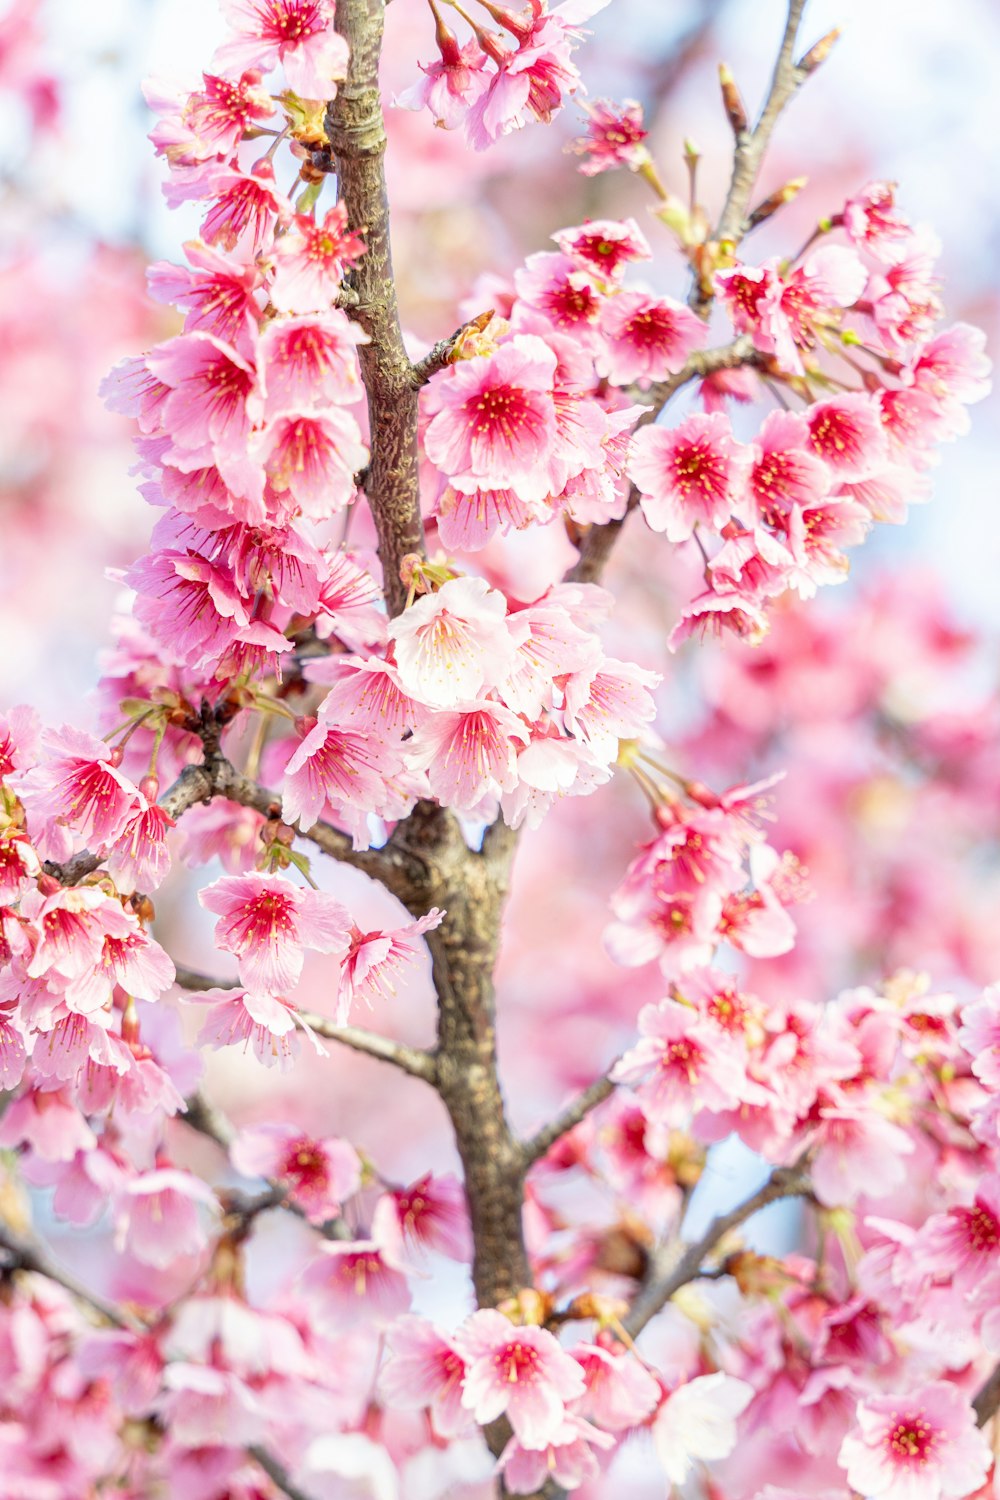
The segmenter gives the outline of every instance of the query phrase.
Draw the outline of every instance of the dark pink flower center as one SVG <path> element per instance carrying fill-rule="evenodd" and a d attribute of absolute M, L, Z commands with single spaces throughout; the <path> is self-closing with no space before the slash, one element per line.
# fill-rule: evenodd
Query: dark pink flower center
<path fill-rule="evenodd" d="M 674 485 L 685 497 L 695 492 L 704 497 L 723 496 L 727 486 L 727 471 L 724 461 L 705 444 L 696 442 L 682 445 L 675 451 L 672 464 Z"/>
<path fill-rule="evenodd" d="M 301 1137 L 291 1143 L 282 1166 L 282 1176 L 293 1182 L 301 1189 L 324 1189 L 328 1182 L 327 1158 L 317 1144 L 305 1137 Z"/>
<path fill-rule="evenodd" d="M 688 1038 L 682 1038 L 666 1043 L 663 1061 L 664 1068 L 674 1072 L 679 1072 L 685 1075 L 691 1083 L 696 1082 L 703 1059 L 702 1049 Z"/>
<path fill-rule="evenodd" d="M 495 1353 L 494 1360 L 495 1368 L 502 1379 L 507 1383 L 514 1384 L 520 1381 L 534 1377 L 538 1366 L 538 1352 L 533 1346 L 514 1340 Z"/>
<path fill-rule="evenodd" d="M 67 777 L 64 784 L 70 792 L 69 805 L 73 814 L 78 815 L 87 807 L 102 811 L 112 806 L 122 794 L 121 786 L 101 762 L 76 761 L 72 772 Z"/>
<path fill-rule="evenodd" d="M 314 0 L 268 0 L 261 12 L 261 37 L 269 41 L 292 45 L 302 42 L 325 28 L 319 4 Z"/>
<path fill-rule="evenodd" d="M 742 1031 L 745 1027 L 748 1011 L 744 997 L 730 987 L 717 991 L 710 999 L 707 1006 L 708 1013 L 721 1029 L 733 1033 Z"/>
<path fill-rule="evenodd" d="M 611 271 L 615 270 L 620 262 L 628 257 L 628 247 L 624 241 L 607 239 L 599 235 L 582 235 L 574 242 L 574 250 L 580 256 Z"/>
<path fill-rule="evenodd" d="M 667 902 L 663 908 L 656 914 L 655 923 L 664 936 L 669 941 L 688 935 L 692 930 L 693 925 L 691 905 L 680 898 Z"/>
<path fill-rule="evenodd" d="M 932 1426 L 921 1416 L 896 1416 L 887 1437 L 887 1446 L 893 1458 L 904 1463 L 923 1466 L 932 1455 L 936 1445 L 936 1433 Z"/>
<path fill-rule="evenodd" d="M 543 300 L 547 311 L 557 324 L 570 325 L 589 318 L 596 312 L 596 299 L 590 287 L 585 285 L 577 286 L 568 278 L 547 292 Z"/>
<path fill-rule="evenodd" d="M 832 462 L 848 460 L 860 456 L 862 444 L 858 427 L 849 414 L 828 409 L 811 424 L 811 434 L 814 447 Z"/>
<path fill-rule="evenodd" d="M 995 1250 L 1000 1242 L 1000 1224 L 994 1214 L 981 1202 L 977 1202 L 973 1208 L 959 1211 L 970 1249 L 978 1253 Z"/>
<path fill-rule="evenodd" d="M 470 429 L 481 434 L 500 435 L 512 442 L 529 423 L 531 411 L 522 389 L 510 386 L 496 386 L 483 390 L 468 408 Z"/>
<path fill-rule="evenodd" d="M 243 910 L 240 924 L 246 941 L 268 943 L 280 937 L 292 937 L 295 931 L 295 913 L 293 904 L 282 894 L 271 891 L 265 891 L 249 900 Z"/>
<path fill-rule="evenodd" d="M 652 306 L 635 313 L 629 320 L 624 329 L 625 336 L 639 349 L 656 350 L 672 342 L 676 335 L 676 320 L 667 308 Z"/>
<path fill-rule="evenodd" d="M 372 1252 L 357 1252 L 343 1257 L 341 1261 L 340 1274 L 341 1279 L 353 1283 L 353 1292 L 360 1297 L 365 1296 L 368 1289 L 368 1282 L 380 1276 L 384 1268 L 379 1255 Z"/>

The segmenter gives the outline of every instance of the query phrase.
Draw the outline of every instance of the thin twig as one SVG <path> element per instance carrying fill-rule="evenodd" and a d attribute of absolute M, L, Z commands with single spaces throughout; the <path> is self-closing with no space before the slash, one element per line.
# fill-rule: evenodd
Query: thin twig
<path fill-rule="evenodd" d="M 796 39 L 807 0 L 789 0 L 785 29 L 767 96 L 759 119 L 753 130 L 745 130 L 738 135 L 734 152 L 733 171 L 726 199 L 713 238 L 737 246 L 745 233 L 749 202 L 773 131 L 782 112 L 809 74 L 794 62 Z"/>
<path fill-rule="evenodd" d="M 103 1322 L 135 1332 L 142 1332 L 144 1325 L 84 1286 L 71 1274 L 49 1260 L 42 1246 L 18 1235 L 4 1223 L 0 1221 L 0 1250 L 6 1252 L 5 1270 L 19 1270 L 35 1273 L 62 1287 L 78 1302 L 92 1311 Z"/>
<path fill-rule="evenodd" d="M 325 1039 L 337 1042 L 354 1050 L 395 1066 L 414 1077 L 433 1083 L 436 1075 L 436 1062 L 432 1053 L 381 1035 L 364 1028 L 348 1025 L 340 1025 L 316 1013 L 298 1011 L 297 1022 Z M 183 989 L 194 992 L 217 988 L 232 989 L 240 987 L 238 981 L 229 980 L 219 981 L 186 967 L 177 967 L 174 982 Z"/>
<path fill-rule="evenodd" d="M 267 1475 L 275 1486 L 290 1500 L 314 1500 L 293 1483 L 284 1467 L 265 1449 L 258 1445 L 251 1445 L 246 1451 Z"/>
<path fill-rule="evenodd" d="M 553 1145 L 574 1128 L 591 1112 L 611 1096 L 616 1086 L 609 1076 L 613 1069 L 613 1064 L 609 1071 L 583 1091 L 552 1120 L 528 1140 L 523 1143 L 523 1160 L 528 1167 L 544 1156 Z"/>
<path fill-rule="evenodd" d="M 436 1062 L 434 1054 L 359 1027 L 335 1024 L 326 1018 L 310 1012 L 299 1012 L 299 1021 L 320 1036 L 392 1065 L 413 1076 L 432 1084 L 436 1082 Z"/>
<path fill-rule="evenodd" d="M 467 330 L 469 324 L 463 324 L 450 335 L 436 342 L 422 358 L 413 363 L 411 379 L 414 386 L 418 388 L 427 383 L 433 376 L 449 364 L 457 344 Z"/>
<path fill-rule="evenodd" d="M 777 1168 L 757 1192 L 735 1208 L 714 1218 L 701 1237 L 690 1244 L 670 1244 L 660 1256 L 653 1256 L 646 1279 L 623 1322 L 623 1326 L 633 1339 L 683 1286 L 697 1278 L 705 1260 L 724 1235 L 773 1202 L 790 1197 L 807 1196 L 811 1190 L 810 1180 L 803 1161 L 788 1167 Z"/>

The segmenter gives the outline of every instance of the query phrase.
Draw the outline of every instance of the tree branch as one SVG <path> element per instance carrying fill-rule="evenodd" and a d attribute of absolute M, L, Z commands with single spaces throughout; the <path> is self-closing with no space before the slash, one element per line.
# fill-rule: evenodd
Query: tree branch
<path fill-rule="evenodd" d="M 425 384 L 437 373 L 448 365 L 456 346 L 470 325 L 464 324 L 450 335 L 436 342 L 426 354 L 411 366 L 411 382 L 418 388 Z"/>
<path fill-rule="evenodd" d="M 983 1427 L 996 1413 L 1000 1405 L 1000 1365 L 998 1365 L 980 1388 L 973 1401 L 973 1408 L 975 1412 L 978 1426 Z"/>
<path fill-rule="evenodd" d="M 294 1484 L 285 1469 L 265 1448 L 255 1444 L 248 1447 L 246 1451 L 267 1475 L 275 1486 L 290 1500 L 314 1500 Z"/>
<path fill-rule="evenodd" d="M 21 1270 L 35 1273 L 62 1287 L 78 1302 L 92 1311 L 103 1321 L 116 1327 L 136 1332 L 143 1331 L 143 1324 L 85 1287 L 71 1274 L 49 1261 L 41 1246 L 20 1236 L 0 1220 L 0 1250 L 6 1252 L 5 1271 Z"/>
<path fill-rule="evenodd" d="M 724 206 L 715 231 L 714 239 L 737 247 L 747 229 L 746 218 L 752 193 L 773 131 L 782 112 L 809 73 L 794 62 L 795 43 L 807 0 L 789 0 L 785 29 L 767 96 L 758 122 L 754 129 L 741 131 L 737 137 L 731 180 Z M 711 299 L 698 297 L 699 308 L 707 306 Z"/>
<path fill-rule="evenodd" d="M 705 1259 L 725 1234 L 771 1203 L 787 1198 L 809 1195 L 811 1187 L 804 1160 L 787 1167 L 776 1168 L 758 1191 L 735 1208 L 714 1218 L 702 1236 L 691 1244 L 676 1243 L 666 1247 L 664 1252 L 652 1259 L 646 1279 L 623 1322 L 623 1327 L 634 1338 L 683 1286 L 697 1278 Z"/>
<path fill-rule="evenodd" d="M 528 1167 L 544 1156 L 553 1145 L 578 1125 L 590 1113 L 612 1095 L 616 1087 L 609 1076 L 615 1066 L 613 1063 L 605 1075 L 598 1079 L 582 1092 L 551 1121 L 522 1144 L 523 1160 Z"/>
<path fill-rule="evenodd" d="M 187 766 L 158 803 L 175 822 L 191 807 L 220 796 L 269 816 L 280 809 L 280 795 L 241 773 L 207 741 L 203 763 Z M 410 909 L 425 873 L 423 865 L 391 839 L 380 849 L 356 850 L 350 836 L 324 822 L 318 822 L 306 831 L 296 828 L 298 834 L 338 861 L 360 870 L 383 885 Z M 106 856 L 83 851 L 64 864 L 46 863 L 45 870 L 65 885 L 74 885 L 101 866 Z M 417 915 L 422 915 L 427 907 L 418 905 Z"/>
<path fill-rule="evenodd" d="M 420 507 L 417 444 L 417 388 L 403 342 L 392 267 L 389 208 L 384 175 L 386 140 L 379 90 L 379 69 L 385 0 L 336 0 L 335 27 L 350 45 L 349 74 L 326 111 L 325 127 L 336 164 L 339 194 L 347 209 L 349 227 L 363 237 L 367 250 L 351 273 L 350 286 L 360 300 L 351 313 L 370 337 L 358 350 L 368 399 L 372 455 L 365 487 L 376 526 L 386 602 L 391 616 L 405 608 L 407 590 L 400 577 L 400 565 L 407 554 L 425 555 Z"/>
<path fill-rule="evenodd" d="M 432 1084 L 436 1084 L 437 1068 L 434 1054 L 362 1028 L 349 1025 L 337 1025 L 326 1018 L 310 1012 L 299 1012 L 301 1022 L 320 1036 L 394 1066 L 412 1076 Z"/>

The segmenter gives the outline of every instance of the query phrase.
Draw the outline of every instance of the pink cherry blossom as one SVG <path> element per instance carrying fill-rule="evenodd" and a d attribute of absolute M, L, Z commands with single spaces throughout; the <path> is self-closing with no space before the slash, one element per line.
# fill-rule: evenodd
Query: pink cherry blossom
<path fill-rule="evenodd" d="M 653 255 L 648 241 L 634 219 L 614 220 L 586 220 L 582 225 L 558 231 L 553 237 L 564 255 L 603 281 L 616 282 L 623 273 L 625 266 L 634 261 L 650 259 Z"/>
<path fill-rule="evenodd" d="M 213 858 L 219 858 L 226 872 L 234 875 L 248 872 L 252 868 L 259 841 L 259 834 L 265 820 L 256 810 L 242 807 L 225 799 L 216 798 L 208 807 L 195 807 L 186 814 L 180 828 L 179 852 L 183 861 L 190 865 L 206 863 Z"/>
<path fill-rule="evenodd" d="M 150 370 L 171 389 L 163 408 L 163 424 L 169 429 L 175 449 L 209 454 L 222 468 L 228 455 L 238 457 L 249 433 L 246 403 L 254 382 L 253 368 L 237 351 L 211 334 L 198 330 L 169 340 L 148 356 Z"/>
<path fill-rule="evenodd" d="M 565 720 L 567 729 L 585 741 L 599 758 L 611 761 L 617 756 L 619 739 L 636 738 L 655 717 L 656 707 L 651 691 L 661 680 L 658 674 L 612 658 L 605 658 L 597 669 L 572 673 L 567 679 L 565 693 Z"/>
<path fill-rule="evenodd" d="M 327 311 L 272 320 L 263 331 L 256 348 L 263 418 L 269 419 L 283 412 L 302 412 L 333 403 L 351 403 L 361 396 L 355 349 L 368 338 L 357 324 L 350 322 L 344 313 L 335 308 Z"/>
<path fill-rule="evenodd" d="M 516 782 L 516 744 L 528 742 L 528 735 L 520 720 L 501 705 L 485 699 L 456 705 L 454 709 L 438 713 L 415 733 L 407 746 L 406 763 L 411 770 L 426 770 L 432 794 L 444 804 L 472 813 L 485 798 L 513 789 Z"/>
<path fill-rule="evenodd" d="M 337 406 L 306 414 L 279 414 L 255 433 L 250 451 L 266 472 L 274 490 L 287 497 L 291 507 L 298 508 L 311 520 L 325 520 L 352 502 L 356 492 L 355 476 L 368 462 L 369 451 L 361 441 L 361 433 L 354 415 Z"/>
<path fill-rule="evenodd" d="M 435 29 L 439 58 L 430 64 L 417 63 L 425 77 L 393 99 L 394 106 L 412 110 L 428 108 L 436 125 L 449 130 L 458 128 L 464 123 L 468 110 L 488 83 L 487 58 L 473 38 L 461 46 L 456 36 L 444 23 L 439 13 L 435 11 Z"/>
<path fill-rule="evenodd" d="M 409 924 L 395 929 L 378 929 L 364 933 L 354 925 L 351 930 L 346 950 L 341 961 L 340 987 L 337 1011 L 338 1022 L 348 1020 L 355 999 L 362 1001 L 370 1008 L 374 1001 L 386 999 L 395 993 L 395 983 L 412 965 L 422 952 L 422 947 L 413 941 L 424 933 L 440 925 L 446 913 L 433 907 L 426 915 Z"/>
<path fill-rule="evenodd" d="M 289 1068 L 298 1049 L 298 1030 L 306 1035 L 317 1053 L 324 1055 L 326 1050 L 290 1000 L 279 996 L 236 988 L 226 989 L 220 988 L 201 991 L 192 999 L 207 1006 L 207 1015 L 198 1037 L 199 1044 L 217 1048 L 241 1045 L 244 1051 L 251 1051 L 261 1064 L 268 1067 L 276 1065 L 283 1071 Z"/>
<path fill-rule="evenodd" d="M 988 1442 L 976 1427 L 975 1416 L 967 1399 L 956 1387 L 939 1381 L 913 1388 L 907 1394 L 870 1397 L 857 1404 L 857 1430 L 846 1435 L 838 1457 L 851 1487 L 878 1500 L 884 1496 L 910 1500 L 938 1500 L 942 1496 L 967 1496 L 980 1487 L 991 1464 Z"/>
<path fill-rule="evenodd" d="M 507 604 L 504 596 L 481 579 L 469 576 L 449 580 L 435 592 L 419 598 L 389 624 L 389 634 L 394 643 L 396 663 L 403 689 L 413 697 L 431 706 L 450 707 L 459 701 L 477 697 L 482 689 L 497 686 L 510 670 L 515 648 L 506 624 Z"/>
<path fill-rule="evenodd" d="M 972 1070 L 984 1085 L 992 1091 L 1000 1091 L 1000 985 L 992 985 L 983 991 L 979 999 L 964 1008 L 961 1018 L 962 1024 L 957 1036 L 961 1044 L 972 1059 Z"/>
<path fill-rule="evenodd" d="M 173 304 L 185 310 L 185 332 L 203 331 L 234 348 L 246 358 L 251 354 L 260 316 L 260 309 L 255 294 L 262 280 L 256 267 L 230 257 L 195 239 L 184 246 L 191 269 L 157 262 L 148 271 L 150 294 L 157 300 Z"/>
<path fill-rule="evenodd" d="M 334 7 L 331 0 L 221 0 L 223 13 L 236 35 L 217 49 L 214 62 L 225 71 L 253 67 L 269 71 L 280 62 L 291 89 L 304 99 L 328 99 L 334 97 L 336 83 L 345 77 L 348 59 L 347 42 L 333 29 Z"/>
<path fill-rule="evenodd" d="M 364 252 L 363 241 L 347 228 L 347 211 L 342 202 L 329 209 L 320 225 L 302 215 L 296 216 L 291 225 L 277 242 L 274 249 L 275 270 L 271 293 L 271 301 L 282 312 L 305 314 L 329 310 L 335 301 L 345 272 Z"/>
<path fill-rule="evenodd" d="M 222 878 L 199 891 L 199 903 L 219 917 L 215 934 L 218 945 L 237 956 L 243 981 L 251 990 L 277 995 L 294 986 L 301 974 L 306 948 L 329 954 L 343 949 L 348 942 L 349 916 L 341 904 L 325 892 L 300 888 L 278 875 L 254 874 Z"/>
<path fill-rule="evenodd" d="M 386 778 L 395 775 L 401 765 L 396 749 L 385 740 L 355 728 L 343 729 L 323 716 L 307 732 L 287 763 L 282 801 L 284 821 L 310 828 L 315 824 L 328 800 L 360 809 L 380 809 L 386 798 Z M 331 715 L 336 715 L 336 700 L 328 704 Z"/>
<path fill-rule="evenodd" d="M 793 506 L 808 507 L 817 503 L 830 489 L 830 475 L 826 465 L 811 448 L 809 428 L 804 418 L 794 413 L 777 410 L 768 414 L 755 441 L 747 451 L 748 462 L 745 477 L 747 496 L 760 520 L 777 529 L 786 529 L 787 515 Z"/>
<path fill-rule="evenodd" d="M 662 379 L 680 370 L 689 354 L 705 342 L 705 324 L 683 304 L 670 299 L 632 291 L 622 291 L 605 302 L 600 317 L 602 348 L 600 363 L 609 380 L 623 386 L 636 382 L 643 384 Z"/>
<path fill-rule="evenodd" d="M 612 1432 L 624 1431 L 639 1426 L 660 1402 L 661 1394 L 659 1384 L 634 1354 L 615 1351 L 597 1343 L 577 1345 L 571 1352 L 585 1374 L 586 1387 L 584 1408 L 589 1418 Z"/>
<path fill-rule="evenodd" d="M 916 1261 L 920 1266 L 966 1293 L 975 1291 L 989 1273 L 994 1272 L 1000 1264 L 1000 1179 L 991 1175 L 978 1184 L 972 1205 L 956 1205 L 943 1213 L 932 1215 L 922 1229 L 916 1248 Z"/>
<path fill-rule="evenodd" d="M 647 1116 L 654 1124 L 680 1125 L 695 1108 L 724 1109 L 731 1099 L 740 1097 L 744 1072 L 737 1053 L 724 1039 L 712 1034 L 689 1008 L 669 999 L 656 1006 L 645 1006 L 639 1016 L 640 1042 L 626 1053 L 614 1067 L 614 1080 L 632 1084 Z"/>
<path fill-rule="evenodd" d="M 198 139 L 199 145 L 211 148 L 220 158 L 231 155 L 242 140 L 246 131 L 274 114 L 274 103 L 261 85 L 261 74 L 252 68 L 238 78 L 202 73 L 204 88 L 190 94 L 183 112 L 184 123 Z"/>
<path fill-rule="evenodd" d="M 246 1176 L 261 1176 L 289 1183 L 291 1200 L 299 1205 L 312 1223 L 322 1224 L 339 1216 L 342 1202 L 353 1195 L 360 1187 L 361 1163 L 356 1151 L 348 1142 L 335 1138 L 315 1139 L 287 1124 L 263 1124 L 242 1130 L 230 1149 L 230 1157 L 235 1168 Z"/>
<path fill-rule="evenodd" d="M 911 224 L 897 209 L 895 201 L 895 184 L 875 180 L 868 184 L 860 191 L 849 198 L 843 207 L 843 220 L 845 231 L 854 244 L 880 260 L 886 246 L 904 242 L 911 233 Z"/>
<path fill-rule="evenodd" d="M 411 1299 L 410 1287 L 393 1249 L 377 1239 L 350 1241 L 323 1241 L 319 1246 L 320 1255 L 304 1271 L 302 1279 L 304 1288 L 313 1300 L 320 1318 L 338 1335 L 360 1323 L 390 1323 L 409 1308 Z"/>
<path fill-rule="evenodd" d="M 461 1182 L 451 1175 L 433 1176 L 429 1172 L 408 1187 L 391 1189 L 380 1199 L 373 1217 L 373 1232 L 376 1238 L 401 1238 L 403 1242 L 421 1250 L 434 1250 L 455 1260 L 467 1262 L 471 1260 L 472 1246 L 466 1201 Z"/>
<path fill-rule="evenodd" d="M 167 183 L 163 192 L 170 206 L 176 206 L 191 199 L 212 201 L 199 230 L 207 244 L 246 260 L 254 259 L 269 248 L 273 240 L 276 223 L 285 223 L 292 218 L 292 205 L 277 189 L 270 163 L 259 164 L 247 173 L 235 166 L 212 163 L 195 177 Z"/>
<path fill-rule="evenodd" d="M 167 845 L 167 834 L 174 826 L 174 820 L 161 808 L 143 796 L 109 851 L 108 866 L 119 890 L 153 890 L 163 882 L 170 867 L 170 855 Z"/>
<path fill-rule="evenodd" d="M 388 1333 L 391 1356 L 380 1373 L 380 1386 L 383 1396 L 394 1405 L 403 1409 L 428 1408 L 435 1431 L 441 1438 L 455 1437 L 472 1427 L 472 1416 L 462 1402 L 462 1384 L 465 1373 L 465 1364 L 452 1341 L 426 1320 L 412 1315 L 404 1315 L 394 1321 Z"/>
<path fill-rule="evenodd" d="M 567 1416 L 567 1406 L 584 1394 L 584 1377 L 578 1365 L 560 1346 L 552 1334 L 536 1326 L 517 1327 L 498 1311 L 484 1309 L 470 1316 L 455 1334 L 455 1346 L 467 1366 L 461 1401 L 481 1425 L 505 1414 L 522 1446 L 539 1450 L 556 1440 Z"/>
<path fill-rule="evenodd" d="M 600 311 L 601 299 L 589 274 L 567 256 L 553 253 L 539 253 L 528 257 L 524 267 L 516 273 L 515 284 L 518 296 L 524 304 L 537 309 L 555 329 L 572 334 L 587 346 L 593 342 L 592 333 Z"/>
<path fill-rule="evenodd" d="M 607 1450 L 614 1447 L 614 1438 L 577 1415 L 567 1415 L 551 1441 L 542 1448 L 530 1447 L 516 1437 L 511 1439 L 501 1456 L 498 1467 L 502 1473 L 506 1490 L 512 1494 L 534 1494 L 548 1482 L 554 1482 L 568 1492 L 578 1489 L 585 1481 L 599 1478 L 601 1466 L 593 1449 Z"/>
<path fill-rule="evenodd" d="M 556 358 L 540 338 L 532 335 L 516 335 L 490 355 L 479 355 L 449 367 L 431 383 L 431 417 L 424 439 L 427 456 L 450 478 L 462 477 L 485 488 L 510 487 L 531 489 L 539 470 L 550 456 L 555 438 L 555 411 L 552 395 Z"/>
<path fill-rule="evenodd" d="M 119 1249 L 126 1248 L 143 1263 L 159 1269 L 167 1267 L 179 1256 L 194 1255 L 208 1242 L 198 1207 L 217 1208 L 217 1202 L 211 1190 L 200 1178 L 171 1167 L 160 1167 L 155 1170 L 141 1174 L 125 1184 L 115 1203 L 117 1241 Z"/>
<path fill-rule="evenodd" d="M 609 100 L 599 100 L 586 107 L 588 116 L 587 135 L 572 142 L 572 149 L 586 158 L 578 167 L 584 175 L 592 176 L 625 165 L 634 170 L 648 160 L 648 151 L 642 144 L 649 136 L 643 125 L 642 107 L 634 100 L 626 100 L 619 104 Z"/>
<path fill-rule="evenodd" d="M 718 414 L 689 416 L 674 429 L 657 426 L 644 427 L 635 435 L 629 472 L 640 491 L 640 502 L 645 519 L 653 530 L 665 532 L 669 541 L 682 542 L 690 538 L 697 523 L 717 531 L 728 521 L 734 502 L 737 450 L 726 416 Z"/>
<path fill-rule="evenodd" d="M 813 1137 L 816 1153 L 813 1166 L 813 1182 L 819 1200 L 829 1207 L 853 1203 L 861 1193 L 877 1198 L 887 1194 L 903 1181 L 907 1168 L 905 1158 L 913 1152 L 913 1142 L 905 1131 L 872 1109 L 830 1107 L 821 1109 Z"/>
<path fill-rule="evenodd" d="M 886 456 L 885 438 L 877 409 L 869 397 L 854 394 L 832 398 L 812 405 L 807 416 L 811 443 L 815 451 L 829 466 L 839 480 L 857 480 L 867 478 L 880 467 Z"/>
<path fill-rule="evenodd" d="M 106 743 L 68 724 L 60 730 L 45 733 L 43 742 L 50 758 L 45 765 L 7 777 L 28 806 L 33 818 L 50 825 L 60 822 L 67 824 L 85 841 L 107 846 L 120 836 L 131 814 L 140 804 L 139 790 L 119 768 L 119 759 Z M 52 828 L 48 835 L 38 841 L 43 854 L 57 834 Z"/>

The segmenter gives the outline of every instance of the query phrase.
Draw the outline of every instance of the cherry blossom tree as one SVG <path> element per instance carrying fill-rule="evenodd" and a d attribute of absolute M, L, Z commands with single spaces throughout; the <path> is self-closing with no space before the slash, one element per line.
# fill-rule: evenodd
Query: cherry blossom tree
<path fill-rule="evenodd" d="M 680 193 L 635 101 L 590 100 L 566 171 L 633 174 L 635 215 L 561 225 L 504 278 L 456 289 L 453 330 L 428 346 L 406 330 L 392 261 L 384 107 L 429 111 L 460 163 L 582 101 L 581 46 L 601 2 L 396 1 L 425 13 L 424 54 L 394 101 L 380 85 L 385 0 L 220 0 L 228 35 L 192 87 L 146 86 L 169 204 L 198 206 L 200 236 L 148 270 L 151 296 L 177 312 L 165 338 L 117 363 L 103 384 L 108 406 L 134 420 L 137 484 L 158 515 L 147 552 L 129 566 L 96 701 L 47 726 L 24 704 L 0 716 L 0 1188 L 0 1468 L 11 1496 L 335 1500 L 619 1493 L 639 1467 L 656 1487 L 742 1500 L 867 1496 L 919 1500 L 992 1494 L 1000 1369 L 1000 986 L 986 984 L 996 953 L 970 935 L 964 890 L 920 861 L 928 840 L 971 886 L 970 851 L 997 842 L 997 701 L 955 713 L 934 698 L 977 646 L 920 583 L 871 586 L 834 617 L 823 599 L 870 533 L 927 498 L 937 449 L 963 434 L 990 371 L 978 330 L 944 322 L 934 236 L 907 216 L 893 183 L 864 181 L 778 256 L 754 256 L 753 231 L 778 227 L 802 180 L 763 195 L 758 179 L 779 119 L 837 41 L 801 37 L 805 0 L 791 0 L 772 79 L 752 125 L 731 71 L 719 70 L 733 163 L 722 202 L 703 202 L 696 149 L 686 145 Z M 350 1124 L 330 1126 L 329 1080 L 373 1094 L 357 1119 L 418 1151 L 420 1170 L 402 1181 Z M 691 1197 L 736 1142 L 761 1171 L 699 1228 Z M 520 1010 L 506 965 L 507 897 L 533 906 Z M 915 804 L 921 835 L 871 840 L 879 808 Z M 699 722 L 678 713 L 685 670 L 712 662 Z M 642 536 L 644 615 L 613 564 Z M 747 1222 L 781 1201 L 786 1241 L 761 1250 Z M 517 547 L 571 561 L 532 588 Z M 564 931 L 561 902 L 596 883 L 592 916 Z M 596 923 L 607 962 L 589 973 L 576 936 Z M 938 993 L 917 966 L 949 963 L 965 988 Z M 30 67 L 24 95 L 44 118 L 50 85 Z M 517 1097 L 534 1067 L 551 1110 Z M 14 7 L 9 39 L 31 40 L 30 9 Z M 931 686 L 916 705 L 903 677 L 914 662 Z M 219 1105 L 220 1057 L 238 1110 Z"/>

